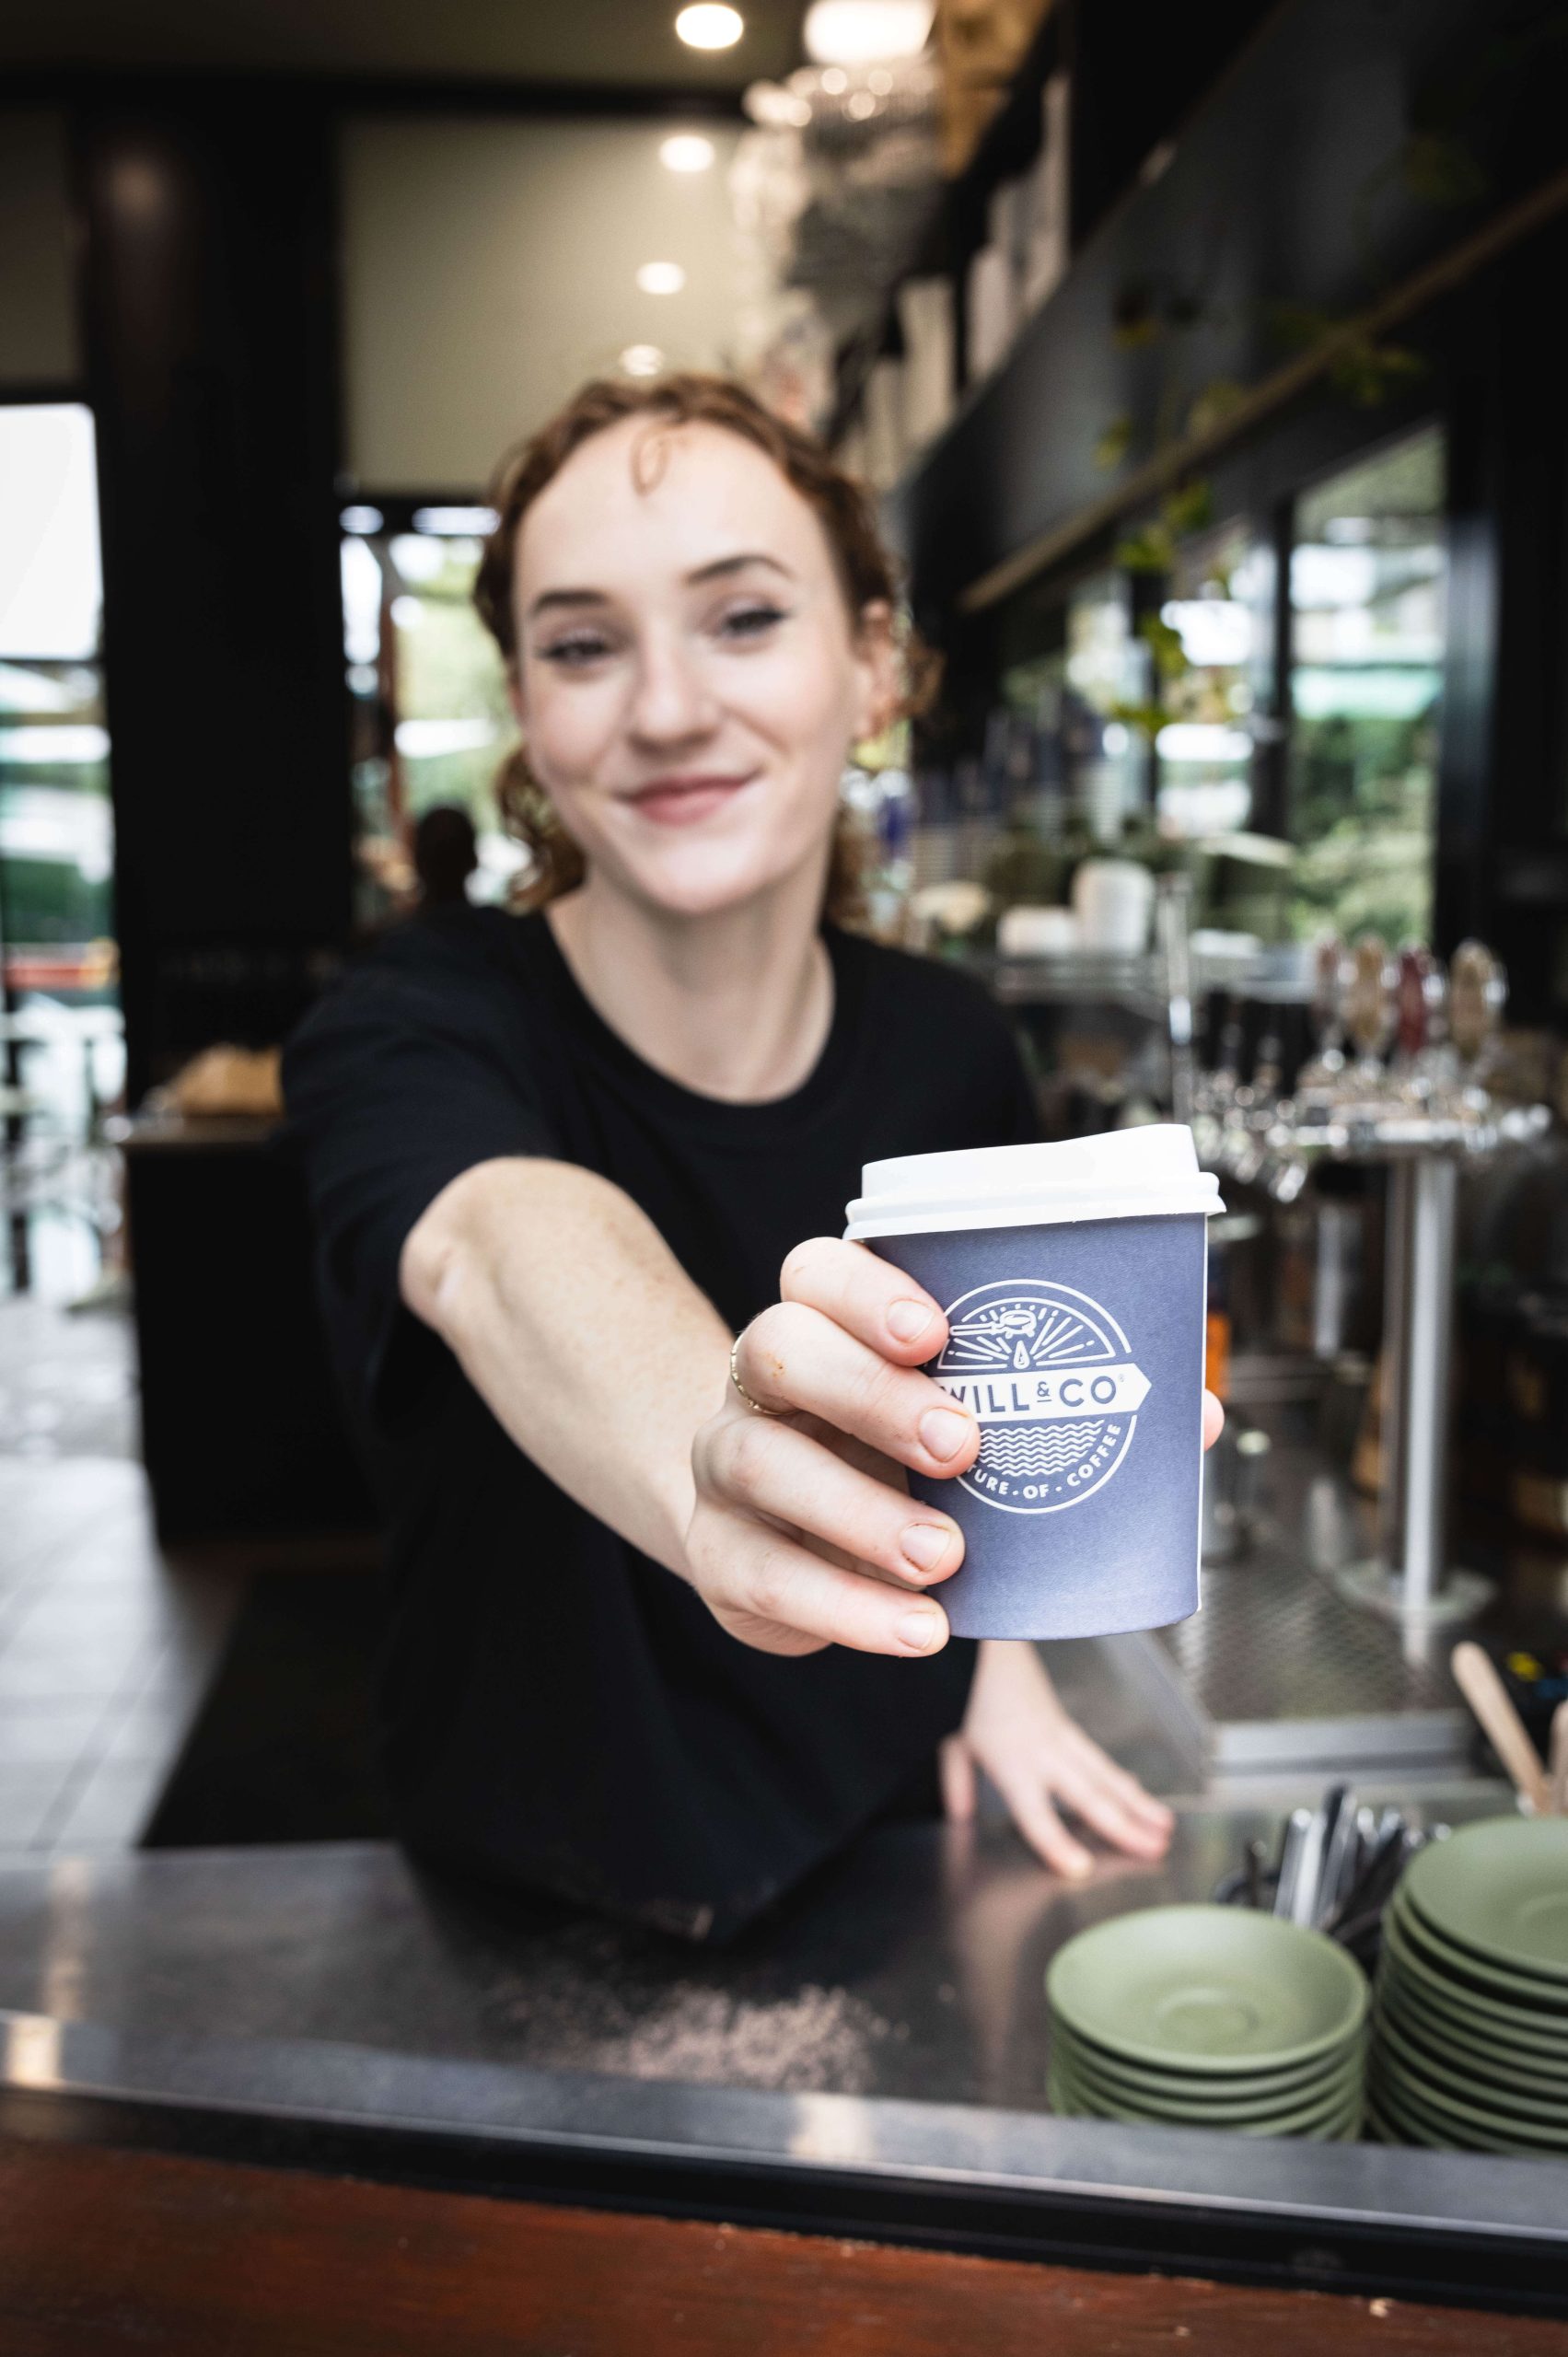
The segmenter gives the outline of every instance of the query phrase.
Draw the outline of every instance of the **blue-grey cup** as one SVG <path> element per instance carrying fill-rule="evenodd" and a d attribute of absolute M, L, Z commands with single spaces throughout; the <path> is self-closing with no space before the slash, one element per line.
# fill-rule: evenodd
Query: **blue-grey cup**
<path fill-rule="evenodd" d="M 981 1421 L 982 1449 L 968 1473 L 944 1481 L 911 1475 L 913 1493 L 954 1516 L 965 1535 L 965 1562 L 938 1590 L 955 1635 L 1036 1640 L 1105 1634 L 1167 1626 L 1198 1610 L 1207 1217 L 1221 1209 L 1215 1179 L 1200 1172 L 1190 1130 L 1160 1125 L 1053 1144 L 916 1156 L 866 1166 L 846 1232 L 912 1275 L 946 1310 L 949 1338 L 926 1371 Z"/>

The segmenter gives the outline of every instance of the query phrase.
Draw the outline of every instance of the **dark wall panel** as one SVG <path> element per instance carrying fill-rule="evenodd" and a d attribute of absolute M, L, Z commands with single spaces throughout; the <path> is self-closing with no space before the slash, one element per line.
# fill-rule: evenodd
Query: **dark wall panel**
<path fill-rule="evenodd" d="M 1568 37 L 1529 0 L 1423 0 L 1421 5 L 1368 6 L 1365 0 L 1285 0 L 1180 129 L 1167 169 L 1112 205 L 1075 257 L 1069 274 L 893 503 L 925 623 L 941 633 L 962 587 L 1098 499 L 1117 480 L 1097 464 L 1096 444 L 1118 417 L 1132 418 L 1134 458 L 1181 425 L 1193 398 L 1215 379 L 1253 386 L 1291 355 L 1279 306 L 1340 316 L 1365 304 L 1563 165 Z M 1115 80 L 1102 59 L 1100 98 Z"/>
<path fill-rule="evenodd" d="M 85 228 L 84 305 L 90 390 L 98 419 L 104 539 L 107 673 L 118 843 L 118 911 L 133 1095 L 193 1049 L 223 1036 L 258 1043 L 281 1036 L 346 940 L 350 913 L 350 835 L 334 504 L 338 435 L 331 127 L 320 99 L 275 87 L 185 81 L 87 97 L 75 108 L 77 182 Z"/>

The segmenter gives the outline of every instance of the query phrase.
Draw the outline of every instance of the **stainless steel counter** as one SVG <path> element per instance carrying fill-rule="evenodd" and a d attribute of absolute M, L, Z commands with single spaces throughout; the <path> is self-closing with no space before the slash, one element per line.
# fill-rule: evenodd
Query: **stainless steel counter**
<path fill-rule="evenodd" d="M 553 1909 L 490 1905 L 436 1883 L 383 1846 L 163 1853 L 102 1863 L 72 1861 L 0 1875 L 0 2125 L 14 2133 L 167 2140 L 243 2155 L 684 2211 L 1131 2264 L 1549 2304 L 1568 2297 L 1568 2165 L 1061 2121 L 1046 2108 L 1043 1967 L 1058 1945 L 1082 1925 L 1130 1907 L 1204 1895 L 1266 1815 L 1188 1809 L 1163 1867 L 1105 1864 L 1087 1886 L 1068 1890 L 1037 1868 L 1005 1826 L 884 1825 L 820 1877 L 789 1913 L 729 1950 L 707 1955 Z"/>

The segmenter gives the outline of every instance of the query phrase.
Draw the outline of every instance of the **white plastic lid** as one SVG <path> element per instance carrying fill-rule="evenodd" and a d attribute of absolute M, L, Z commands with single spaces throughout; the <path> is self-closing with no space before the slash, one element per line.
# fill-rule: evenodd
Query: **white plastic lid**
<path fill-rule="evenodd" d="M 863 1167 L 861 1197 L 846 1207 L 848 1238 L 1131 1217 L 1192 1215 L 1208 1217 L 1223 1210 L 1216 1177 L 1200 1170 L 1191 1132 L 1186 1126 L 1160 1123 L 1061 1142 L 932 1154 L 880 1161 Z"/>

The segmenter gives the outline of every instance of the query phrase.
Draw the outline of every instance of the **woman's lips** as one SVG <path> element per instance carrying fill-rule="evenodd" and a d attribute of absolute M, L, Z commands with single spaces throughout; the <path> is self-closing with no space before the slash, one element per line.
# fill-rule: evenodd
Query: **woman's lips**
<path fill-rule="evenodd" d="M 735 774 L 672 775 L 657 779 L 625 795 L 623 798 L 642 815 L 659 825 L 678 827 L 695 824 L 714 814 L 753 781 L 754 772 Z"/>

